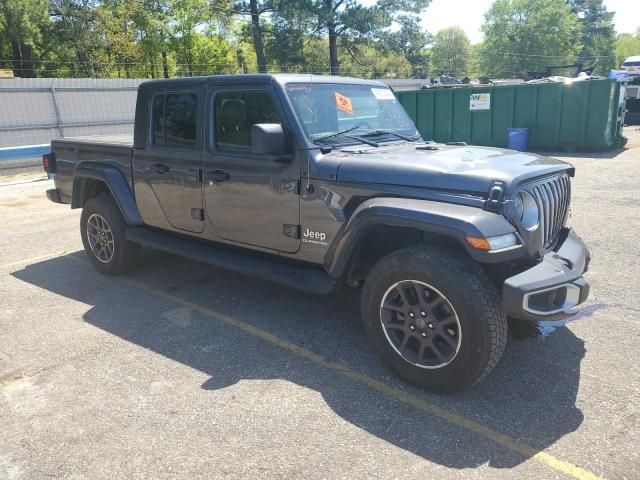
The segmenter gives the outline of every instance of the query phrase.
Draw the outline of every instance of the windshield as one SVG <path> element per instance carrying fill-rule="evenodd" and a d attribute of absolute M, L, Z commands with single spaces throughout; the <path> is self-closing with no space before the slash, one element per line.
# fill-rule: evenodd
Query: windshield
<path fill-rule="evenodd" d="M 389 88 L 367 85 L 312 83 L 288 83 L 285 88 L 308 138 L 313 141 L 327 141 L 338 144 L 354 143 L 354 137 L 376 136 L 375 141 L 392 141 L 402 140 L 402 137 L 409 137 L 413 140 L 418 139 L 419 135 L 413 123 Z"/>

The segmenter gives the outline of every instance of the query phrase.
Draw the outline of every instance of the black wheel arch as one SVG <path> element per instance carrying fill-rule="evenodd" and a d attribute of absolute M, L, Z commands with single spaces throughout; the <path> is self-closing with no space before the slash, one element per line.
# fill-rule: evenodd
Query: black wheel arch
<path fill-rule="evenodd" d="M 502 215 L 473 207 L 426 200 L 394 198 L 375 198 L 364 202 L 356 209 L 340 231 L 328 252 L 325 261 L 325 269 L 336 278 L 350 272 L 362 257 L 363 249 L 371 249 L 371 243 L 380 239 L 384 239 L 384 246 L 381 250 L 386 254 L 411 245 L 423 243 L 443 244 L 466 253 L 475 261 L 482 263 L 496 263 L 510 261 L 526 255 L 525 248 L 517 249 L 494 254 L 471 247 L 466 240 L 466 236 L 487 237 L 502 235 L 517 231 Z"/>
<path fill-rule="evenodd" d="M 89 199 L 104 193 L 110 193 L 128 225 L 143 225 L 143 221 L 136 204 L 134 194 L 122 173 L 116 167 L 96 162 L 82 162 L 76 168 L 74 173 L 71 203 L 71 208 L 82 208 Z"/>

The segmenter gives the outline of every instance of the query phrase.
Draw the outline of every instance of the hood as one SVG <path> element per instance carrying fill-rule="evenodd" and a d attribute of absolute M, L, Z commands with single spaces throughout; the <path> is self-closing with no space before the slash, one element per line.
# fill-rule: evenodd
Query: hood
<path fill-rule="evenodd" d="M 338 182 L 361 183 L 369 183 L 430 188 L 441 190 L 486 193 L 496 181 L 504 183 L 505 192 L 509 192 L 511 188 L 524 180 L 562 171 L 573 169 L 572 165 L 562 161 L 537 155 L 498 148 L 474 146 L 450 146 L 431 143 L 428 147 L 437 147 L 437 150 L 424 150 L 425 144 L 404 143 L 378 147 L 358 146 L 350 146 L 326 155 L 339 164 L 337 178 Z"/>

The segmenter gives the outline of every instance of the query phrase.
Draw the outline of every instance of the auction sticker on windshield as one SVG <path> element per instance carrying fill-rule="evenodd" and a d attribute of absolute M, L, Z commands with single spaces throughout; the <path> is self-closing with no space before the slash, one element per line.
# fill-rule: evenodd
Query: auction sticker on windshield
<path fill-rule="evenodd" d="M 349 114 L 353 114 L 353 108 L 351 99 L 337 92 L 335 92 L 336 105 L 338 109 L 344 112 Z"/>
<path fill-rule="evenodd" d="M 393 93 L 390 89 L 384 88 L 371 88 L 371 91 L 376 99 L 379 100 L 394 100 L 395 98 L 394 94 Z"/>

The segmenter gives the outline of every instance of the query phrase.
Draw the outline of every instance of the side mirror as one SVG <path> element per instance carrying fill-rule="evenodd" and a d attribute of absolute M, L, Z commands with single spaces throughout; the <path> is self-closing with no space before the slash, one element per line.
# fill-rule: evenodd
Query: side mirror
<path fill-rule="evenodd" d="M 263 154 L 278 155 L 286 153 L 286 146 L 285 135 L 281 125 L 279 124 L 253 124 L 251 133 L 252 141 L 252 153 L 257 154 Z"/>

